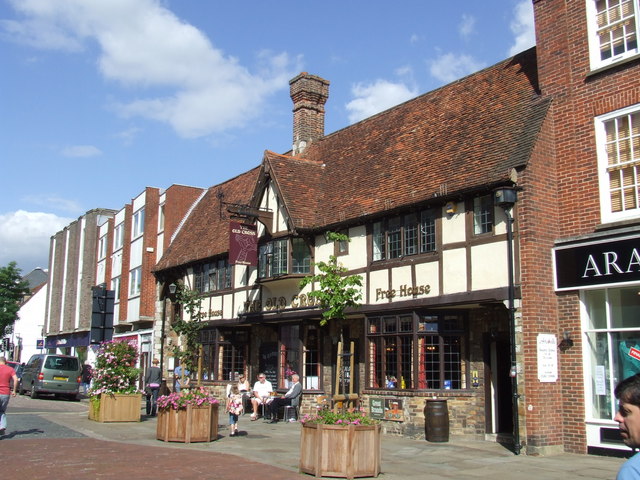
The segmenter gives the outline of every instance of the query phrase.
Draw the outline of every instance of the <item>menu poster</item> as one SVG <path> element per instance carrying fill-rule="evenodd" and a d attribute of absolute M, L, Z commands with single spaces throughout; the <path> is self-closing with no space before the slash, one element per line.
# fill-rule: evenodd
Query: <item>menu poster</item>
<path fill-rule="evenodd" d="M 259 371 L 265 374 L 266 378 L 272 385 L 275 390 L 278 386 L 277 379 L 277 363 L 278 357 L 277 342 L 266 342 L 261 344 L 259 352 Z"/>
<path fill-rule="evenodd" d="M 557 340 L 555 334 L 538 334 L 537 339 L 537 354 L 538 378 L 540 382 L 556 382 L 558 378 Z"/>

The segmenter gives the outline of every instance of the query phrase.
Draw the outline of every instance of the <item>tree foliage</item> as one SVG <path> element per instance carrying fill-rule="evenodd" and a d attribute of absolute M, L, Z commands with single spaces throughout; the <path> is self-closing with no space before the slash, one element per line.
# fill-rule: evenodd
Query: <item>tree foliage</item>
<path fill-rule="evenodd" d="M 17 266 L 16 262 L 10 262 L 6 267 L 0 267 L 0 337 L 6 334 L 17 318 L 17 313 L 20 308 L 20 303 L 24 296 L 29 293 L 28 282 L 22 280 L 21 271 Z"/>
<path fill-rule="evenodd" d="M 176 303 L 179 304 L 188 315 L 183 315 L 176 319 L 172 325 L 172 329 L 180 336 L 184 338 L 184 344 L 173 348 L 174 357 L 180 360 L 181 365 L 191 372 L 196 371 L 200 343 L 198 342 L 199 336 L 199 332 L 203 326 L 201 322 L 204 315 L 201 309 L 202 299 L 197 291 L 185 288 L 183 284 L 178 284 L 176 291 Z"/>
<path fill-rule="evenodd" d="M 306 277 L 300 283 L 300 289 L 310 284 L 318 283 L 319 288 L 311 291 L 307 295 L 316 299 L 323 310 L 320 324 L 325 325 L 329 320 L 345 319 L 345 309 L 352 307 L 358 307 L 361 296 L 362 279 L 361 275 L 345 275 L 347 268 L 338 263 L 336 255 L 331 255 L 328 262 L 318 262 L 314 265 L 320 273 Z M 347 235 L 334 232 L 327 232 L 326 237 L 329 242 L 340 242 L 351 241 Z"/>

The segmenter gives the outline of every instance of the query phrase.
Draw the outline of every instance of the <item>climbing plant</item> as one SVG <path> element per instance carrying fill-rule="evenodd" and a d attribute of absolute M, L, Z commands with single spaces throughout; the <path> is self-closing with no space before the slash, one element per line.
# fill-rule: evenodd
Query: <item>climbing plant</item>
<path fill-rule="evenodd" d="M 347 268 L 339 264 L 335 255 L 331 255 L 328 262 L 317 262 L 313 265 L 320 272 L 302 279 L 299 285 L 301 289 L 310 284 L 318 283 L 308 295 L 314 298 L 323 310 L 320 324 L 324 325 L 331 320 L 345 319 L 345 309 L 352 307 L 359 308 L 361 296 L 362 277 L 358 275 L 346 275 Z M 349 236 L 334 232 L 327 232 L 326 237 L 329 242 L 350 242 Z"/>

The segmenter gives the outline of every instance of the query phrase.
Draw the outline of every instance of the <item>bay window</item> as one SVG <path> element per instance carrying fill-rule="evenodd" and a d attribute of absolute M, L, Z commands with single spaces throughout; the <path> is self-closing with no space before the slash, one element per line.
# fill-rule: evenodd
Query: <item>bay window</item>
<path fill-rule="evenodd" d="M 290 274 L 308 274 L 311 270 L 311 254 L 309 246 L 303 238 L 295 237 L 297 238 L 285 238 L 273 240 L 259 247 L 258 266 L 258 274 L 260 278 L 266 278 L 280 276 Z"/>

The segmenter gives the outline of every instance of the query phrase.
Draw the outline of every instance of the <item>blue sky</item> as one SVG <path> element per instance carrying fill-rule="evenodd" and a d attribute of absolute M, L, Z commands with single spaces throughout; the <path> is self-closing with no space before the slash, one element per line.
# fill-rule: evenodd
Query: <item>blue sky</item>
<path fill-rule="evenodd" d="M 47 268 L 49 237 L 91 208 L 119 209 L 148 186 L 165 188 L 175 183 L 208 188 L 258 165 L 266 148 L 283 154 L 292 147 L 292 116 L 288 81 L 303 70 L 331 81 L 324 132 L 330 133 L 376 113 L 486 67 L 534 45 L 532 0 L 461 0 L 446 2 L 423 0 L 327 0 L 320 2 L 246 0 L 241 2 L 190 0 L 0 0 L 0 123 L 1 187 L 0 208 L 0 267 L 15 259 L 25 274 L 37 266 Z"/>

